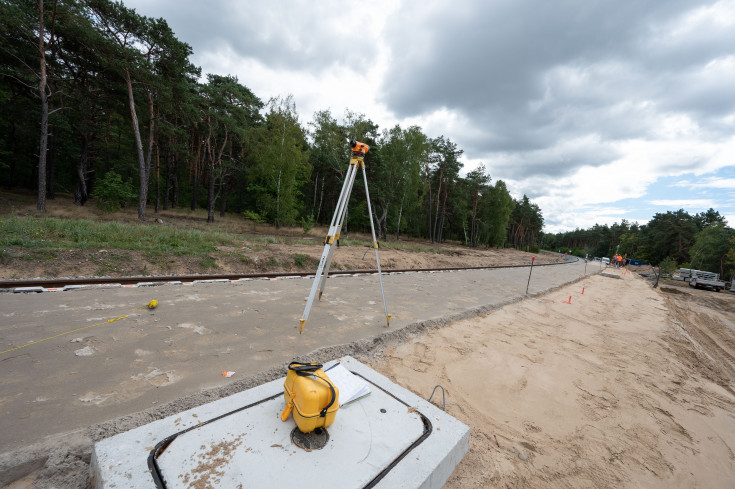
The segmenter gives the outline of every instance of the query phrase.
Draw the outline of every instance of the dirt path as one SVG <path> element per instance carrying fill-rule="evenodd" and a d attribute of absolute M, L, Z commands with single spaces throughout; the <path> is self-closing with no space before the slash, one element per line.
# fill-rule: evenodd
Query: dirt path
<path fill-rule="evenodd" d="M 413 339 L 407 344 L 386 349 L 383 357 L 372 360 L 372 366 L 397 382 L 426 397 L 438 382 L 447 389 L 447 411 L 472 427 L 470 451 L 447 484 L 447 488 L 512 487 L 732 487 L 735 474 L 735 296 L 666 288 L 662 293 L 629 273 L 621 281 L 596 275 L 551 294 L 507 306 L 482 318 L 467 320 Z M 572 304 L 563 303 L 571 294 Z"/>

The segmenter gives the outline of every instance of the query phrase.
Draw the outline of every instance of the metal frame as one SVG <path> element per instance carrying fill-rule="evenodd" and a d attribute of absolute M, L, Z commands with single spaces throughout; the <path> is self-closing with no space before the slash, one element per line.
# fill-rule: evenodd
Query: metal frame
<path fill-rule="evenodd" d="M 391 315 L 388 314 L 378 250 L 378 244 L 376 238 L 364 161 L 364 153 L 353 151 L 349 166 L 330 226 L 328 233 L 325 238 L 323 251 L 303 314 L 300 320 L 299 331 L 301 335 L 318 290 L 318 298 L 321 299 L 329 272 L 337 241 L 339 240 L 349 201 L 358 170 L 358 165 L 362 169 L 372 236 L 372 245 L 375 250 L 378 274 L 386 319 L 386 326 L 389 326 Z"/>

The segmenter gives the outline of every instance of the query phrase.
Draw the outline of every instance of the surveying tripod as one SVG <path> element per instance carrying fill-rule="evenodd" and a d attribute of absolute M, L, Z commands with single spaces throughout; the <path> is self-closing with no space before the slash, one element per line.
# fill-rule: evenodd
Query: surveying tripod
<path fill-rule="evenodd" d="M 364 162 L 364 158 L 369 149 L 369 145 L 352 140 L 350 144 L 352 151 L 348 169 L 329 229 L 324 241 L 324 248 L 302 318 L 300 320 L 299 332 L 302 332 L 317 292 L 320 300 L 323 293 L 334 253 L 335 243 L 340 238 L 340 234 L 357 171 L 358 165 L 362 168 L 372 235 L 372 246 L 375 250 L 378 274 L 386 319 L 388 327 L 392 315 L 388 315 L 378 251 L 378 244 L 376 238 Z"/>

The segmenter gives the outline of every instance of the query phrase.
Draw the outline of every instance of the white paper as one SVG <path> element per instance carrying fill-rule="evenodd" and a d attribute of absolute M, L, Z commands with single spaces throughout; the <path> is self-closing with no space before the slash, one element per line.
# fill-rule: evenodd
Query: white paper
<path fill-rule="evenodd" d="M 325 372 L 334 385 L 339 389 L 339 405 L 343 406 L 370 393 L 370 387 L 366 381 L 348 371 L 345 367 L 338 363 L 334 366 L 330 368 Z"/>

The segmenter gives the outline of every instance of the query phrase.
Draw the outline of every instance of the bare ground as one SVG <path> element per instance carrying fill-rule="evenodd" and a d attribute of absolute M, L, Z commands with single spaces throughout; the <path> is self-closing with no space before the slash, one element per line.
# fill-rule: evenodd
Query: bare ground
<path fill-rule="evenodd" d="M 32 196 L 0 191 L 0 216 L 23 216 L 122 222 L 142 226 L 163 226 L 221 232 L 230 234 L 237 245 L 220 247 L 212 253 L 196 256 L 178 256 L 134 250 L 121 250 L 107 247 L 93 250 L 58 248 L 26 249 L 15 247 L 5 248 L 1 256 L 0 279 L 109 276 L 170 275 L 201 273 L 214 274 L 303 271 L 315 270 L 323 249 L 322 242 L 328 228 L 316 227 L 307 232 L 301 227 L 276 227 L 247 220 L 237 215 L 216 216 L 214 223 L 206 224 L 206 211 L 178 209 L 155 212 L 149 208 L 148 221 L 142 224 L 138 219 L 136 209 L 126 208 L 114 213 L 103 212 L 91 202 L 82 207 L 76 206 L 67 195 L 48 202 L 46 214 L 37 211 Z M 391 234 L 379 252 L 382 267 L 401 269 L 529 264 L 533 254 L 511 249 L 468 248 L 458 243 L 433 244 L 426 241 L 403 237 L 399 241 Z M 331 267 L 336 270 L 363 270 L 376 268 L 375 253 L 367 245 L 341 246 Z M 370 234 L 351 232 L 343 234 L 344 240 L 372 242 Z M 558 262 L 559 257 L 538 255 L 536 264 Z"/>
<path fill-rule="evenodd" d="M 700 291 L 664 283 L 654 290 L 647 282 L 626 274 L 619 280 L 595 276 L 553 292 L 510 305 L 482 317 L 464 320 L 427 332 L 399 335 L 377 356 L 373 345 L 347 345 L 337 354 L 351 354 L 425 398 L 437 382 L 447 388 L 447 411 L 472 427 L 470 451 L 447 483 L 447 488 L 514 487 L 695 487 L 730 488 L 735 477 L 735 302 L 734 294 Z M 218 269 L 205 269 L 201 263 L 179 259 L 163 264 L 160 258 L 124 254 L 120 270 L 104 274 L 247 272 L 295 267 L 294 255 L 304 254 L 316 261 L 321 251 L 318 241 L 325 230 L 275 229 L 228 216 L 217 221 L 218 227 L 243 234 L 243 246 L 220 250 L 215 257 Z M 130 420 L 118 419 L 92 428 L 92 435 L 69 436 L 29 449 L 45 456 L 31 457 L 26 454 L 0 456 L 0 466 L 15 472 L 2 474 L 14 489 L 33 487 L 88 487 L 89 436 L 96 439 L 127 429 Z M 527 263 L 531 255 L 511 250 L 473 250 L 452 244 L 430 252 L 381 248 L 381 264 L 390 268 Z M 43 257 L 21 258 L 23 250 L 14 250 L 18 257 L 2 268 L 3 277 L 97 275 L 108 254 L 122 254 L 121 250 L 64 250 L 48 263 L 34 263 Z M 131 209 L 113 215 L 51 203 L 47 215 L 54 217 L 98 218 L 137 221 Z M 371 267 L 369 249 L 352 245 L 339 250 L 340 267 L 356 269 Z M 159 212 L 160 222 L 140 225 L 184 225 L 209 230 L 200 212 L 185 216 L 178 212 Z M 314 240 L 316 245 L 277 243 L 255 248 L 247 237 L 271 235 Z M 36 215 L 31 200 L 22 205 L 0 198 L 0 215 Z M 278 371 L 260 372 L 236 387 L 246 388 L 279 376 Z M 24 459 L 29 467 L 12 463 Z M 572 304 L 563 304 L 571 294 Z M 186 403 L 206 402 L 190 399 Z"/>
<path fill-rule="evenodd" d="M 398 383 L 426 396 L 437 382 L 447 389 L 447 411 L 471 427 L 470 450 L 447 484 L 447 488 L 616 487 L 689 487 L 732 488 L 735 472 L 735 296 L 675 287 L 652 289 L 648 283 L 627 273 L 620 281 L 598 275 L 544 296 L 510 305 L 484 317 L 463 321 L 387 349 L 382 358 L 373 359 L 372 366 Z M 572 304 L 564 303 L 571 294 Z"/>

